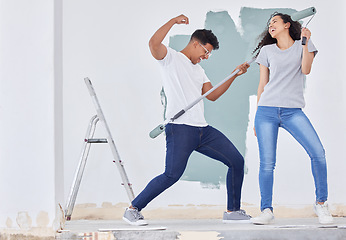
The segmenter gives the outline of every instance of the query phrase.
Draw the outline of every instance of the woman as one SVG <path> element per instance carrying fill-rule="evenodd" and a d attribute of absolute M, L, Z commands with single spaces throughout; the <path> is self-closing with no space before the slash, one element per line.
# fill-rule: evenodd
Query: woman
<path fill-rule="evenodd" d="M 311 159 L 312 171 L 315 183 L 316 193 L 316 201 L 314 205 L 314 209 L 319 218 L 320 224 L 329 224 L 333 222 L 333 218 L 329 212 L 328 207 L 326 202 L 328 193 L 327 186 L 327 170 L 324 149 L 318 136 L 310 122 L 301 109 L 305 106 L 303 94 L 303 86 L 304 76 L 310 73 L 312 64 L 317 51 L 310 39 L 311 33 L 307 28 L 301 29 L 300 23 L 292 20 L 290 16 L 282 13 L 274 13 L 271 18 L 265 32 L 261 35 L 262 39 L 254 51 L 258 53 L 256 61 L 260 66 L 260 79 L 257 96 L 258 104 L 255 120 L 255 136 L 257 133 L 257 138 L 259 147 L 260 161 L 259 181 L 261 196 L 261 209 L 262 213 L 257 217 L 252 219 L 253 224 L 271 224 L 274 220 L 272 201 L 273 176 L 276 160 L 276 149 L 279 126 L 288 131 L 305 149 Z M 302 45 L 300 38 L 305 36 L 307 40 L 306 45 Z"/>

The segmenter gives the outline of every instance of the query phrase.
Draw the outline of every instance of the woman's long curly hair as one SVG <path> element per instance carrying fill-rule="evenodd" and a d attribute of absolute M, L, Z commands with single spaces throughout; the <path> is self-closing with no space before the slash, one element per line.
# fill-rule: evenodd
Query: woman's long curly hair
<path fill-rule="evenodd" d="M 267 23 L 267 27 L 266 28 L 261 35 L 259 35 L 258 39 L 261 39 L 259 43 L 252 53 L 253 55 L 254 53 L 256 58 L 257 57 L 261 48 L 266 45 L 277 43 L 276 39 L 271 37 L 269 33 L 269 27 L 271 19 L 276 16 L 280 16 L 284 22 L 285 23 L 289 22 L 290 24 L 289 33 L 292 39 L 295 40 L 300 40 L 301 36 L 301 24 L 297 21 L 293 21 L 290 16 L 291 15 L 275 12 L 274 12 L 269 19 Z"/>

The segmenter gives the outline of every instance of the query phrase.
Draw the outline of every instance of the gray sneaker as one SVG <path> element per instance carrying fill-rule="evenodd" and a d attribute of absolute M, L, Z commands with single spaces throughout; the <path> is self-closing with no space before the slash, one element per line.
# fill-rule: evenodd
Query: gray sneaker
<path fill-rule="evenodd" d="M 223 217 L 223 223 L 250 223 L 251 216 L 246 214 L 246 213 L 244 210 L 240 209 L 241 210 L 230 212 L 224 212 Z"/>
<path fill-rule="evenodd" d="M 123 218 L 123 220 L 132 225 L 139 226 L 144 226 L 149 224 L 145 221 L 143 216 L 139 210 L 138 212 L 138 209 L 127 208 L 125 211 Z"/>

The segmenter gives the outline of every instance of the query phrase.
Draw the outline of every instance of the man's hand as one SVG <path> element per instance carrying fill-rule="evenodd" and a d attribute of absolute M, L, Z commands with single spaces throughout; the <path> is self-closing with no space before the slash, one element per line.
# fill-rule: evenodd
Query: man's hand
<path fill-rule="evenodd" d="M 178 24 L 189 24 L 189 20 L 188 17 L 184 16 L 186 15 L 181 14 L 181 15 L 174 18 L 175 23 Z"/>
<path fill-rule="evenodd" d="M 238 76 L 239 76 L 247 72 L 247 70 L 250 66 L 249 64 L 245 62 L 246 63 L 240 64 L 242 65 L 237 66 L 235 70 L 232 72 L 236 71 L 236 69 L 237 69 L 241 70 L 235 75 Z"/>

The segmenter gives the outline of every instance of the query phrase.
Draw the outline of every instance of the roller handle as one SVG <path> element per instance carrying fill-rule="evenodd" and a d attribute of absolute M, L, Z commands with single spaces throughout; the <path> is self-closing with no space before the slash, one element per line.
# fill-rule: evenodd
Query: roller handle
<path fill-rule="evenodd" d="M 183 108 L 181 111 L 176 114 L 172 119 L 171 117 L 171 121 L 173 121 L 178 118 L 185 113 L 185 111 Z"/>
<path fill-rule="evenodd" d="M 256 57 L 251 58 L 248 62 L 247 60 L 247 62 L 249 65 L 256 60 Z"/>
<path fill-rule="evenodd" d="M 307 39 L 308 38 L 304 37 L 302 39 L 302 45 L 306 45 L 306 41 Z"/>

